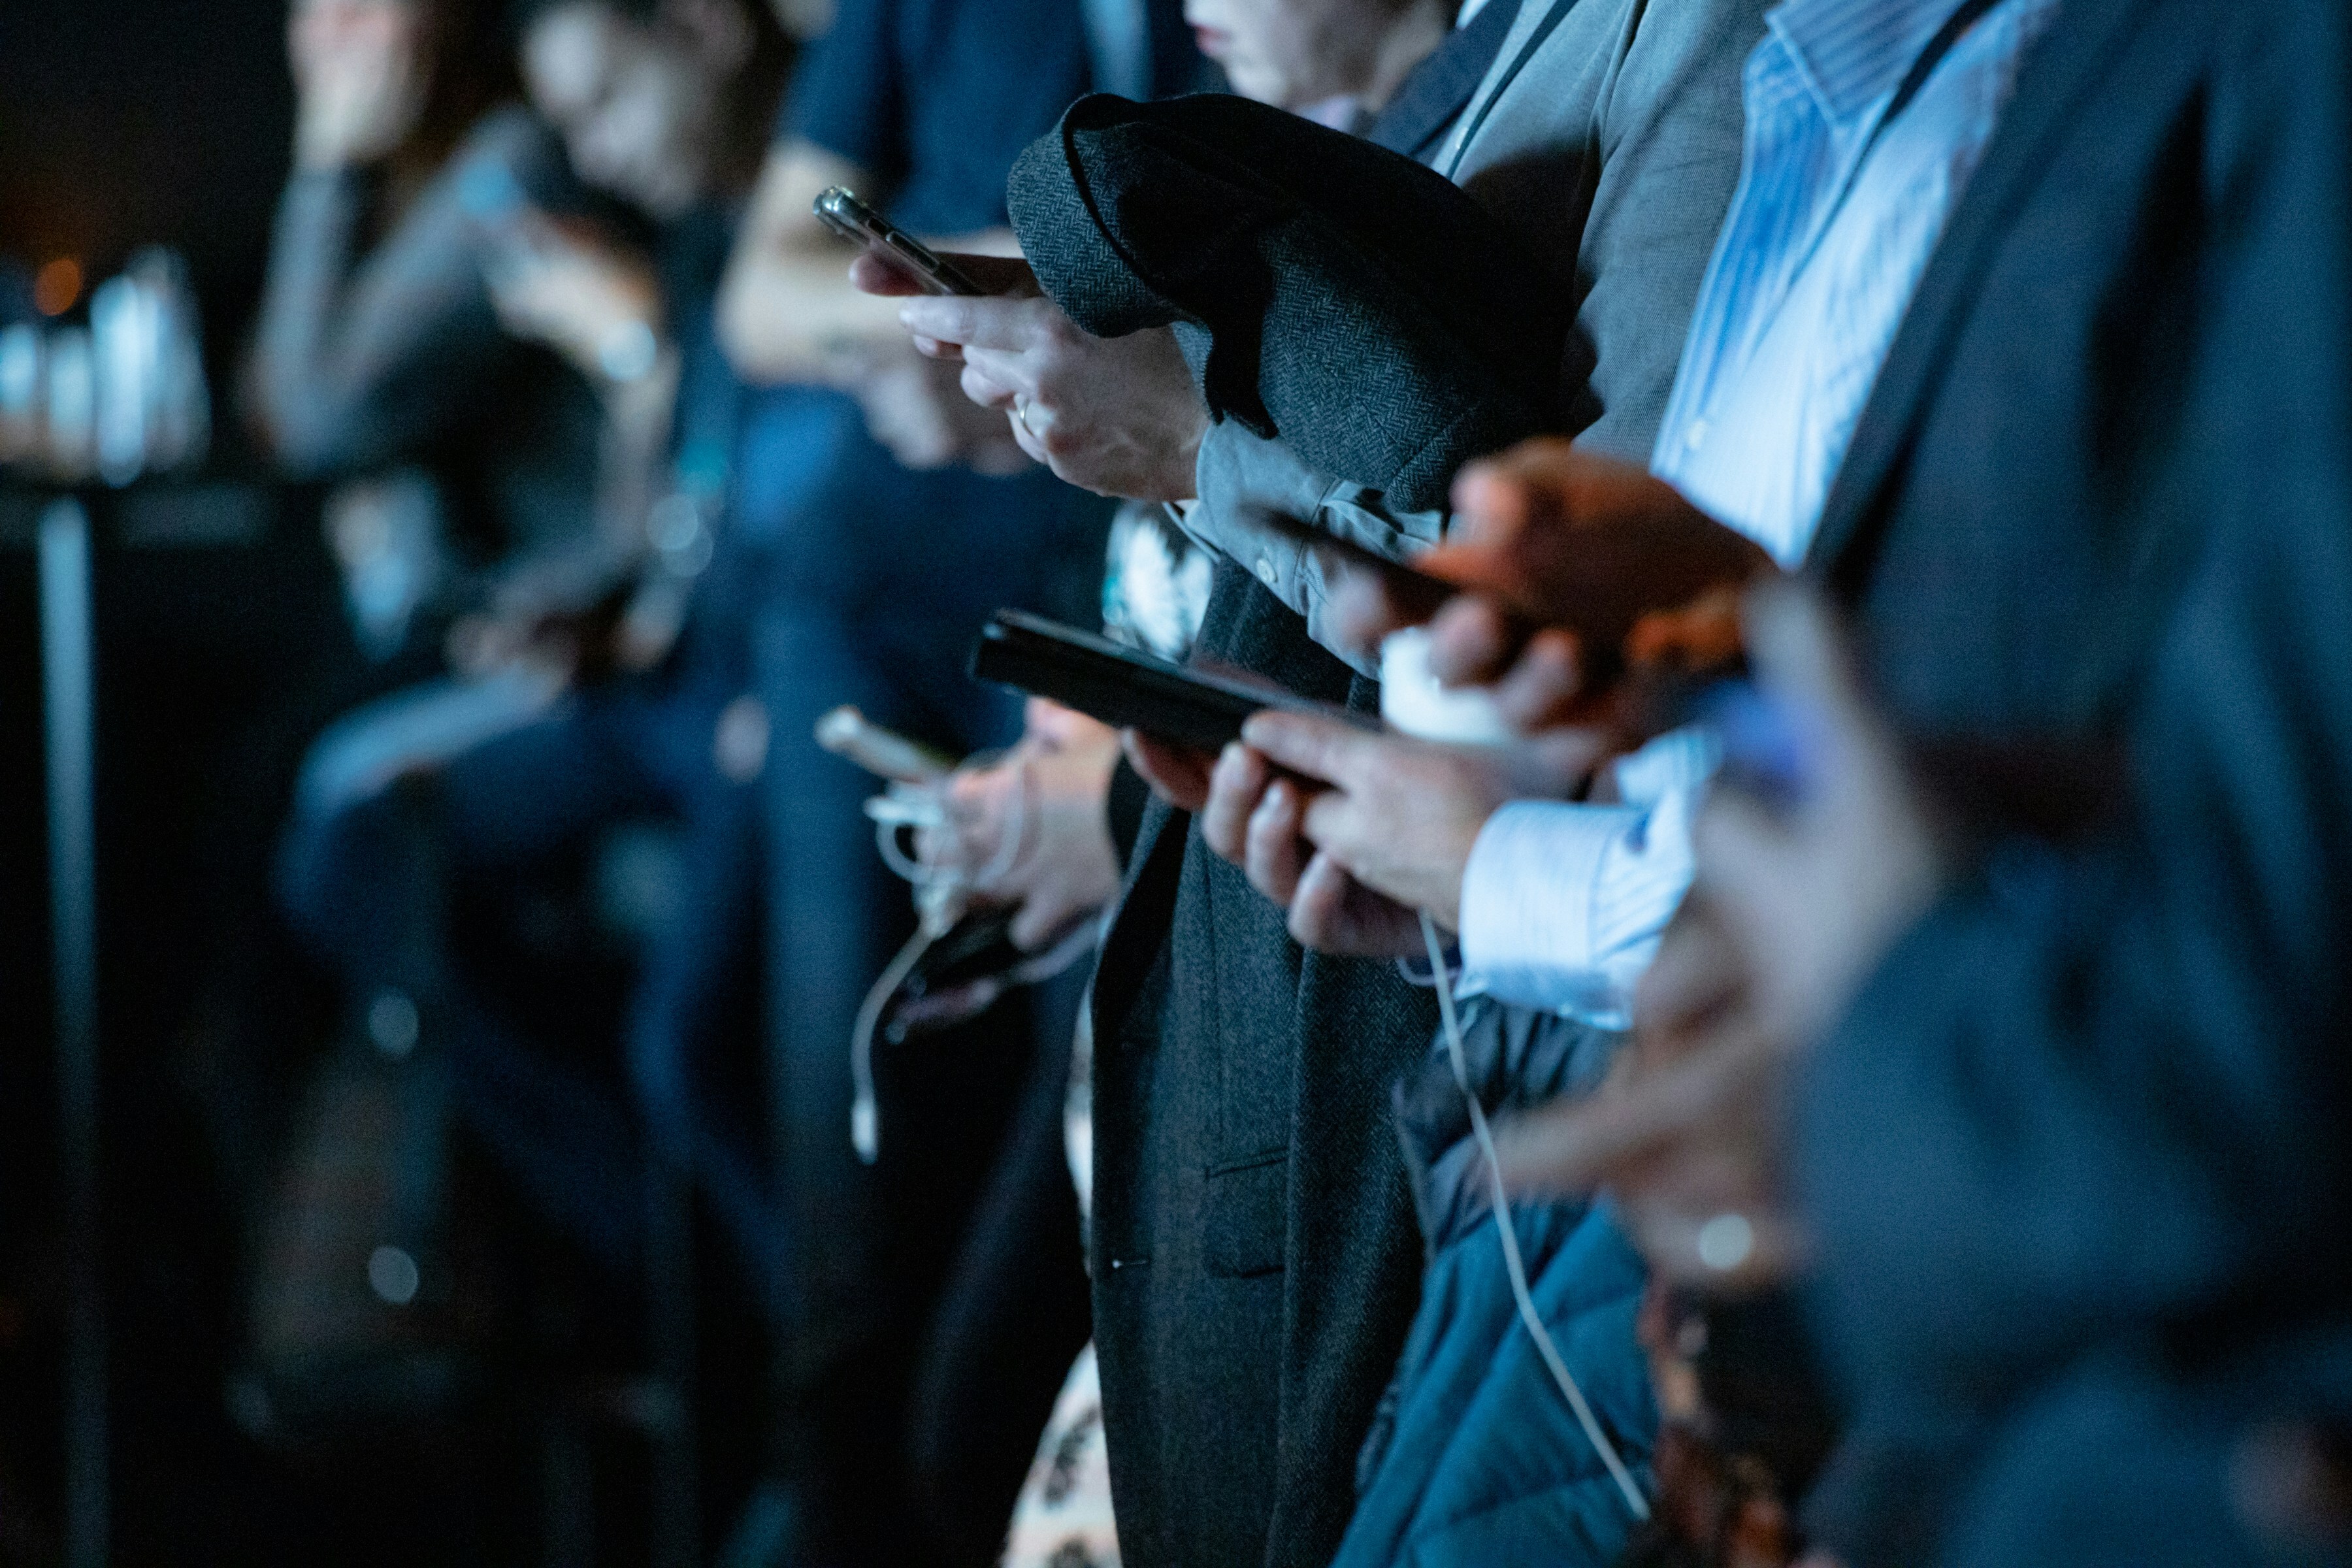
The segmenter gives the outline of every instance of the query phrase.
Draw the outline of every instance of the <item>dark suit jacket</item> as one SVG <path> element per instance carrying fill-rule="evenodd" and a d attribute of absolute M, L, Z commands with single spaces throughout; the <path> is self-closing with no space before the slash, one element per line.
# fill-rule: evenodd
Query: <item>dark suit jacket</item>
<path fill-rule="evenodd" d="M 1892 952 L 1807 1069 L 1799 1101 L 1800 1184 L 1825 1252 L 1818 1319 L 1869 1430 L 1967 1452 L 2011 1404 L 2103 1345 L 2134 1340 L 2189 1377 L 2280 1330 L 2343 1325 L 2352 1299 L 2352 246 L 2347 13 L 2339 0 L 2070 0 L 2034 58 L 1907 316 L 1828 508 L 1814 560 L 1854 613 L 1867 671 L 1923 756 L 2001 758 L 2064 780 L 2071 801 L 1975 781 L 1953 791 L 1975 845 L 1963 878 Z M 1961 1522 L 2009 1506 L 1997 1485 L 1918 1521 L 1959 1555 Z M 2154 1518 L 2174 1503 L 2153 1466 L 2142 1479 Z M 1853 1547 L 1861 1568 L 1928 1554 Z M 1859 1514 L 1886 1518 L 1883 1490 Z"/>

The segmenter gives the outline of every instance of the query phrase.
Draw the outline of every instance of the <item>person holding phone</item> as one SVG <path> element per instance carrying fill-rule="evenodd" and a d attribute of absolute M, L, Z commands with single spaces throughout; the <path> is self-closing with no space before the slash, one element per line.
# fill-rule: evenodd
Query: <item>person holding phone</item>
<path fill-rule="evenodd" d="M 1436 1010 L 1386 963 L 1301 951 L 1290 939 L 1287 908 L 1262 899 L 1206 832 L 1215 758 L 1134 740 L 1130 752 L 1176 810 L 1149 818 L 1129 893 L 1107 939 L 1095 992 L 1097 1199 L 1097 1325 L 1124 1547 L 1147 1563 L 1329 1556 L 1350 1533 L 1362 1442 L 1406 1334 L 1423 1258 L 1395 1157 L 1391 1088 L 1427 1050 Z M 1444 91 L 1401 91 L 1374 140 L 1434 164 L 1523 235 L 1580 310 L 1560 399 L 1588 443 L 1635 455 L 1654 438 L 1706 256 L 1736 180 L 1740 142 L 1739 63 L 1762 29 L 1761 4 L 1648 7 L 1528 2 L 1511 13 L 1489 5 L 1454 36 L 1497 27 L 1483 58 Z M 1335 636 L 1323 558 L 1302 542 L 1260 537 L 1251 520 L 1272 510 L 1404 556 L 1439 538 L 1443 513 L 1399 515 L 1378 492 L 1206 415 L 1200 395 L 1154 334 L 1092 341 L 1040 300 L 910 300 L 907 327 L 964 361 L 966 392 L 1007 412 L 1066 478 L 1189 505 L 1185 526 L 1221 553 L 1202 648 L 1312 696 L 1370 707 L 1370 650 Z M 1571 1434 L 1583 1543 L 1622 1538 L 1631 1521 L 1608 1479 Z M 1398 78 L 1377 47 L 1355 52 L 1359 80 L 1297 69 L 1298 102 Z M 1234 69 L 1244 45 L 1280 60 L 1293 34 L 1243 24 L 1259 7 L 1237 5 L 1221 48 Z M 1612 1378 L 1622 1398 L 1611 1417 L 1639 1459 L 1648 1405 L 1637 1382 Z M 1410 1512 L 1418 1460 L 1408 1455 L 1388 1497 Z M 1373 1526 L 1349 1551 L 1406 1551 Z M 1622 1275 L 1601 1282 L 1612 1309 L 1632 1308 Z M 1332 399 L 1378 395 L 1334 377 Z M 1445 1435 L 1430 1450 L 1478 1466 Z M 1214 1541 L 1194 1522 L 1223 1506 Z M 1368 815 L 1393 842 L 1409 826 Z M 1469 1436 L 1502 1442 L 1509 1421 Z"/>
<path fill-rule="evenodd" d="M 1013 156 L 1090 86 L 1143 94 L 1183 79 L 1195 58 L 1172 4 L 1086 5 L 1078 0 L 846 0 L 800 69 L 719 302 L 721 340 L 747 382 L 826 389 L 800 422 L 777 421 L 761 439 L 814 477 L 814 500 L 767 514 L 777 569 L 753 626 L 754 666 L 774 737 L 763 786 L 771 1071 L 799 1286 L 787 1378 L 798 1515 L 814 1558 L 845 1563 L 991 1556 L 1057 1383 L 1084 1338 L 1082 1276 L 1031 1290 L 1027 1323 L 990 1324 L 983 1352 L 930 1358 L 943 1375 L 916 1384 L 937 1305 L 970 1277 L 953 1261 L 976 1176 L 908 1182 L 906 1150 L 944 1173 L 1003 1142 L 1008 1108 L 1039 1053 L 1011 1006 L 949 1051 L 880 1053 L 879 1164 L 862 1165 L 847 1137 L 854 1095 L 847 1048 L 864 996 L 912 926 L 903 887 L 875 857 L 859 771 L 810 739 L 816 721 L 840 704 L 957 755 L 1005 744 L 1018 731 L 1018 704 L 966 679 L 964 652 L 989 614 L 1008 604 L 1069 615 L 1092 599 L 1109 508 L 1029 462 L 997 416 L 963 400 L 948 368 L 913 353 L 889 303 L 861 295 L 845 275 L 858 250 L 815 215 L 816 198 L 836 185 L 923 243 L 1005 230 L 1004 184 Z"/>

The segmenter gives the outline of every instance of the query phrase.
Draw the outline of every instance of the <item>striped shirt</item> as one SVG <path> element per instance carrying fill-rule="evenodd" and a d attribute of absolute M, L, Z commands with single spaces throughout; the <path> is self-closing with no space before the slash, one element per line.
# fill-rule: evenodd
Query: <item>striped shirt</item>
<path fill-rule="evenodd" d="M 1749 58 L 1743 84 L 1747 121 L 1741 179 L 1703 285 L 1651 467 L 1704 510 L 1751 537 L 1786 568 L 1801 563 L 1866 400 L 1927 266 L 2011 94 L 2028 51 L 2055 16 L 2059 0 L 2003 0 L 1952 46 L 1900 116 L 1886 118 L 1902 85 L 1962 0 L 1790 0 L 1767 16 L 1768 35 Z M 1471 987 L 1618 1028 L 1629 1023 L 1631 994 L 1692 876 L 1689 826 L 1714 760 L 1703 738 L 1676 733 L 1616 764 L 1617 806 L 1517 802 L 1495 814 L 1474 847 L 1463 887 L 1462 952 Z"/>

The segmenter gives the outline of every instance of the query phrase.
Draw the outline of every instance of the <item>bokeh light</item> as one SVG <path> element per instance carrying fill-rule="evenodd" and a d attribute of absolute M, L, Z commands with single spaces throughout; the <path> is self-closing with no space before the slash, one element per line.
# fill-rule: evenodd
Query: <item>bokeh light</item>
<path fill-rule="evenodd" d="M 37 274 L 34 284 L 34 303 L 43 315 L 53 317 L 60 315 L 71 309 L 80 297 L 84 279 L 83 270 L 79 261 L 71 257 L 58 257 L 46 263 Z"/>

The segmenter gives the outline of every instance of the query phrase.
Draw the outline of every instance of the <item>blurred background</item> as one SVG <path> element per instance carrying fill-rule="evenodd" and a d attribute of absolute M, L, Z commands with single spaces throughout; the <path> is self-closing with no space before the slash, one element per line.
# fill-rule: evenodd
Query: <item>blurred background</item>
<path fill-rule="evenodd" d="M 411 1452 L 320 1469 L 266 1433 L 269 1412 L 240 1377 L 242 1199 L 268 1176 L 250 1163 L 289 1113 L 300 1062 L 333 1027 L 328 988 L 273 926 L 261 875 L 301 746 L 368 676 L 320 533 L 316 490 L 273 481 L 236 414 L 236 367 L 248 344 L 292 134 L 284 0 L 11 0 L 0 8 L 0 324 L 85 321 L 92 289 L 151 246 L 178 253 L 200 314 L 215 425 L 209 455 L 196 470 L 100 496 L 93 502 L 103 1203 L 113 1561 L 124 1564 L 539 1561 L 568 1532 L 578 1558 L 646 1562 L 643 1484 L 594 1490 L 602 1448 L 642 1447 L 625 1386 L 551 1441 L 538 1412 L 456 1436 L 429 1462 Z M 44 491 L 0 481 L 0 1564 L 64 1562 L 65 1241 L 52 1014 L 36 540 Z M 562 1357 L 606 1305 L 560 1279 L 530 1297 L 542 1320 L 506 1330 Z M 738 1467 L 758 1459 L 747 1414 Z M 723 1439 L 704 1458 L 720 1475 L 730 1460 Z M 705 1421 L 726 1432 L 725 1390 Z M 637 1477 L 646 1467 L 624 1456 L 613 1470 Z"/>

